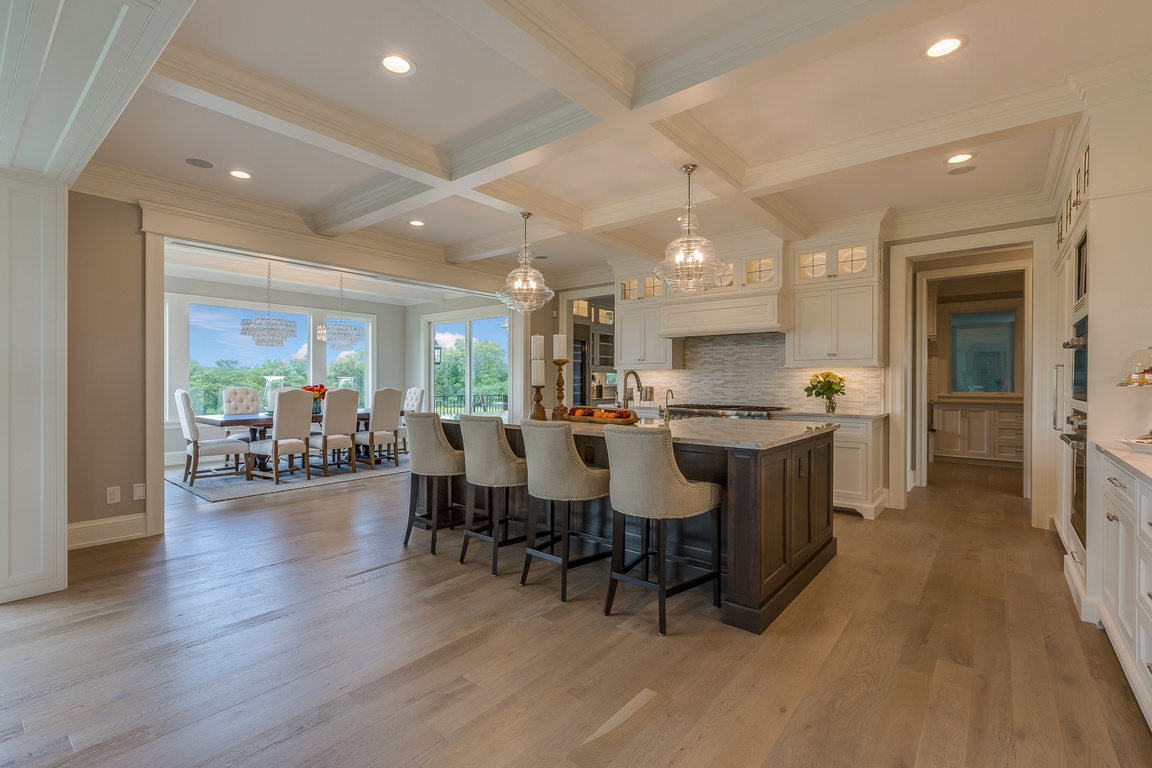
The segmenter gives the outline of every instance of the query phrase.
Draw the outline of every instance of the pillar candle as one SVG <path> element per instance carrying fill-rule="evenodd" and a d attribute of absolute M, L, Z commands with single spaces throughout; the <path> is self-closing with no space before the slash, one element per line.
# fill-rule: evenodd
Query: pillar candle
<path fill-rule="evenodd" d="M 545 374 L 544 369 L 545 361 L 541 359 L 533 359 L 530 364 L 531 366 L 531 386 L 545 386 Z"/>
<path fill-rule="evenodd" d="M 544 335 L 533 335 L 531 338 L 531 354 L 530 359 L 535 360 L 541 360 L 544 356 Z"/>
<path fill-rule="evenodd" d="M 553 336 L 553 360 L 564 360 L 568 359 L 567 348 L 567 334 L 557 334 Z"/>

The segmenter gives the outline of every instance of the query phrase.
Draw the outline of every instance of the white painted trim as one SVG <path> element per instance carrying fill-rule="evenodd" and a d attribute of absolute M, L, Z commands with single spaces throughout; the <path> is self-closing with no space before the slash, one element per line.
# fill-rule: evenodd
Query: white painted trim
<path fill-rule="evenodd" d="M 106 544 L 155 535 L 148 532 L 147 512 L 68 524 L 68 549 L 70 550 Z"/>
<path fill-rule="evenodd" d="M 160 460 L 164 453 L 165 439 L 165 417 L 170 379 L 165 364 L 165 353 L 169 323 L 166 314 L 166 297 L 164 293 L 164 237 L 153 233 L 145 233 L 145 265 L 144 286 L 145 342 L 144 347 L 145 389 L 144 396 L 145 418 L 145 472 L 146 488 L 145 511 L 147 535 L 162 535 L 165 528 L 164 462 Z"/>
<path fill-rule="evenodd" d="M 495 303 L 489 306 L 421 315 L 420 349 L 419 353 L 421 369 L 424 373 L 424 387 L 430 411 L 434 400 L 434 361 L 430 352 L 433 339 L 433 329 L 436 324 L 463 322 L 467 330 L 470 321 L 506 316 L 509 320 L 508 369 L 509 381 L 508 404 L 508 422 L 519 421 L 525 411 L 517 409 L 517 403 L 527 403 L 527 387 L 523 385 L 526 367 L 520 360 L 527 354 L 527 345 L 524 337 L 528 325 L 524 316 L 502 304 Z M 471 402 L 471 375 L 466 377 L 466 404 Z M 467 357 L 471 357 L 471 334 L 466 331 L 466 341 Z"/>

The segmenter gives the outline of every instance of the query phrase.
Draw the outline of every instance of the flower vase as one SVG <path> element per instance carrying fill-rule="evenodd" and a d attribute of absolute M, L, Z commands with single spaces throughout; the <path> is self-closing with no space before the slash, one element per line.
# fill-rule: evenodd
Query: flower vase
<path fill-rule="evenodd" d="M 836 402 L 833 398 L 829 398 L 825 400 L 825 412 L 828 414 L 834 414 L 836 411 Z"/>
<path fill-rule="evenodd" d="M 312 414 L 322 414 L 322 407 L 323 403 L 322 399 L 318 398 L 314 398 L 312 408 Z"/>

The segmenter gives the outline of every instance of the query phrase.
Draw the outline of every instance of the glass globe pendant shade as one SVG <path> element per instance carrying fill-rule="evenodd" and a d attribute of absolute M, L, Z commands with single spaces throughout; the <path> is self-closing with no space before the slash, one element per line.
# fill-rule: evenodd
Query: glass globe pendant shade
<path fill-rule="evenodd" d="M 532 254 L 527 241 L 527 219 L 533 214 L 526 212 L 521 212 L 524 222 L 524 241 L 521 247 L 519 259 L 520 266 L 508 273 L 505 285 L 496 294 L 497 298 L 510 308 L 524 314 L 528 314 L 542 307 L 553 298 L 555 292 L 546 286 L 543 275 L 531 266 Z"/>
<path fill-rule="evenodd" d="M 706 238 L 696 234 L 697 222 L 691 198 L 690 176 L 697 166 L 688 164 L 680 168 L 689 178 L 688 202 L 683 206 L 683 213 L 680 218 L 681 236 L 668 245 L 664 259 L 653 270 L 653 274 L 669 288 L 685 295 L 699 295 L 716 286 L 728 270 L 728 264 L 717 257 L 712 242 Z"/>

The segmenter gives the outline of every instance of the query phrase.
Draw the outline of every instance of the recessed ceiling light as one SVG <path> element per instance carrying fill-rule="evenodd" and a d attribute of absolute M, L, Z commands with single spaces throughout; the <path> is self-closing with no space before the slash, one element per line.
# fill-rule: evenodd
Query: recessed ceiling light
<path fill-rule="evenodd" d="M 969 173 L 976 170 L 976 166 L 961 166 L 948 171 L 948 175 L 961 175 Z"/>
<path fill-rule="evenodd" d="M 213 163 L 199 158 L 186 158 L 185 161 L 188 164 L 198 168 L 208 169 L 214 167 Z"/>
<path fill-rule="evenodd" d="M 242 170 L 232 170 L 228 172 L 232 176 L 239 179 L 251 179 L 251 174 Z"/>
<path fill-rule="evenodd" d="M 403 75 L 411 74 L 415 69 L 414 63 L 408 58 L 400 54 L 392 53 L 381 56 L 381 64 L 385 69 L 394 74 Z"/>
<path fill-rule="evenodd" d="M 425 224 L 422 220 L 412 220 L 408 222 L 410 226 L 417 227 L 423 227 Z"/>
<path fill-rule="evenodd" d="M 932 59 L 944 57 L 954 53 L 960 50 L 966 46 L 969 40 L 966 36 L 960 35 L 942 39 L 936 42 L 927 48 L 921 53 L 923 57 Z"/>
<path fill-rule="evenodd" d="M 973 158 L 975 156 L 970 153 L 961 153 L 951 157 L 946 161 L 950 164 L 957 164 L 965 162 Z"/>

